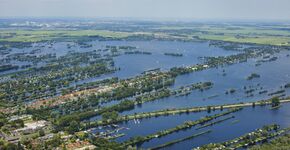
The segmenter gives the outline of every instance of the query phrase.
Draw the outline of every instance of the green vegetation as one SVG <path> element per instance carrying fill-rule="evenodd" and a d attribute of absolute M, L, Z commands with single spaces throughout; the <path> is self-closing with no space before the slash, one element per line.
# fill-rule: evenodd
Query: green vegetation
<path fill-rule="evenodd" d="M 181 143 L 180 142 L 195 138 L 196 137 L 201 136 L 205 134 L 209 133 L 213 130 L 208 130 L 195 134 L 192 135 L 181 139 L 179 139 L 172 141 L 166 143 L 152 148 L 150 148 L 150 150 L 154 150 L 161 149 L 165 147 L 167 147 L 173 145 L 177 143 Z"/>
<path fill-rule="evenodd" d="M 17 145 L 12 143 L 10 143 L 1 139 L 0 140 L 0 149 L 3 150 L 24 150 L 24 149 L 19 142 Z"/>
<path fill-rule="evenodd" d="M 127 32 L 117 32 L 105 30 L 53 30 L 31 30 L 16 30 L 10 31 L 6 30 L 4 31 L 0 31 L 0 35 L 11 35 L 6 38 L 1 38 L 0 41 L 15 42 L 35 42 L 46 41 L 64 39 L 71 39 L 89 37 L 95 37 L 114 38 L 124 38 L 134 34 L 132 34 Z"/>
<path fill-rule="evenodd" d="M 139 51 L 131 51 L 123 53 L 128 55 L 131 54 L 138 54 L 149 55 L 153 54 L 151 52 Z"/>
<path fill-rule="evenodd" d="M 112 142 L 102 138 L 93 138 L 91 141 L 91 143 L 95 145 L 96 147 L 96 149 L 101 150 L 129 150 L 131 149 L 122 147 L 122 145 L 116 142 Z"/>
<path fill-rule="evenodd" d="M 226 112 L 221 113 L 210 116 L 207 116 L 198 120 L 194 121 L 188 121 L 183 124 L 177 126 L 173 128 L 172 128 L 157 132 L 158 133 L 151 134 L 144 137 L 137 137 L 133 138 L 128 141 L 124 142 L 123 144 L 125 147 L 130 145 L 134 145 L 148 141 L 152 139 L 157 138 L 171 134 L 178 131 L 188 129 L 194 126 L 206 123 L 207 122 L 211 121 L 215 119 L 241 110 L 242 109 L 233 109 Z"/>
<path fill-rule="evenodd" d="M 247 77 L 247 80 L 251 80 L 255 78 L 260 78 L 260 75 L 255 73 L 253 73 Z"/>
<path fill-rule="evenodd" d="M 64 143 L 63 139 L 61 139 L 61 135 L 59 134 L 55 134 L 52 138 L 47 140 L 42 143 L 41 142 L 41 141 L 25 139 L 22 139 L 22 143 L 26 146 L 27 149 L 51 149 L 61 146 L 62 143 Z"/>
<path fill-rule="evenodd" d="M 217 143 L 205 145 L 199 148 L 197 148 L 198 150 L 217 149 L 223 149 L 228 150 L 233 149 L 246 148 L 257 143 L 263 142 L 267 141 L 267 140 L 275 137 L 289 131 L 290 129 L 290 128 L 283 129 L 279 130 L 279 126 L 275 124 L 271 125 L 268 125 L 263 127 L 263 128 L 255 130 L 254 132 L 248 133 L 240 137 L 236 138 L 235 139 L 220 143 Z"/>
<path fill-rule="evenodd" d="M 110 112 L 104 112 L 102 115 L 102 119 L 105 120 L 114 120 L 118 118 L 118 113 L 115 111 L 110 111 L 112 112 L 108 111 Z"/>
<path fill-rule="evenodd" d="M 178 57 L 182 57 L 184 55 L 181 53 L 164 53 L 164 55 Z"/>
<path fill-rule="evenodd" d="M 188 25 L 182 25 L 174 24 L 176 25 L 164 26 L 159 26 L 151 28 L 145 28 L 144 32 L 133 31 L 129 32 L 127 28 L 125 31 L 113 31 L 109 29 L 87 30 L 83 29 L 71 30 L 42 30 L 36 29 L 28 30 L 22 29 L 16 30 L 4 30 L 0 31 L 0 37 L 2 37 L 0 41 L 11 42 L 33 42 L 53 40 L 81 39 L 90 38 L 121 39 L 150 40 L 154 39 L 169 40 L 180 40 L 187 41 L 208 40 L 228 42 L 239 43 L 261 44 L 264 45 L 289 46 L 290 36 L 289 32 L 282 31 L 283 26 L 276 25 L 275 27 L 267 27 L 263 26 L 263 27 L 251 25 L 233 25 L 229 24 L 217 25 L 213 24 L 209 25 L 200 25 L 196 24 Z"/>
<path fill-rule="evenodd" d="M 290 136 L 289 134 L 285 134 L 287 135 L 284 135 L 273 140 L 269 142 L 264 143 L 260 145 L 257 145 L 250 148 L 250 150 L 289 150 L 290 148 Z"/>
<path fill-rule="evenodd" d="M 197 130 L 211 126 L 216 124 L 221 123 L 227 120 L 235 118 L 234 116 L 231 116 L 224 118 L 220 120 L 215 121 L 207 124 L 205 124 L 201 126 L 196 128 L 196 130 Z"/>
<path fill-rule="evenodd" d="M 18 101 L 18 102 L 38 99 L 50 97 L 57 95 L 59 90 L 64 90 L 70 86 L 70 84 L 82 79 L 94 77 L 113 72 L 116 70 L 110 67 L 109 62 L 112 60 L 108 59 L 99 59 L 97 54 L 93 51 L 89 52 L 79 53 L 70 53 L 62 57 L 56 58 L 49 58 L 49 63 L 46 65 L 38 68 L 34 67 L 19 72 L 6 75 L 14 80 L 3 81 L 0 86 L 2 90 L 0 92 L 0 99 L 8 101 Z"/>
<path fill-rule="evenodd" d="M 18 66 L 8 65 L 1 65 L 0 68 L 0 72 L 8 71 L 9 70 L 18 69 Z"/>
<path fill-rule="evenodd" d="M 271 100 L 271 104 L 273 108 L 279 106 L 280 105 L 280 101 L 278 97 L 273 97 Z"/>
<path fill-rule="evenodd" d="M 180 32 L 186 29 L 187 31 L 186 33 L 182 33 L 188 36 L 190 36 L 199 39 L 208 40 L 212 40 L 228 42 L 241 43 L 250 43 L 254 44 L 273 45 L 289 45 L 290 38 L 289 37 L 289 32 L 286 32 L 282 30 L 279 29 L 284 27 L 279 27 L 275 28 L 270 26 L 268 27 L 261 27 L 257 25 L 250 25 L 246 26 L 240 25 L 232 25 L 228 24 L 218 25 L 213 24 L 211 25 L 197 25 L 181 26 L 161 27 L 162 31 L 166 31 L 168 32 L 173 31 Z"/>
<path fill-rule="evenodd" d="M 179 25 L 174 23 L 167 25 L 156 23 L 140 25 L 135 22 L 125 27 L 120 23 L 110 26 L 101 22 L 93 25 L 87 24 L 78 24 L 74 26 L 66 26 L 67 31 L 62 27 L 41 28 L 33 26 L 15 27 L 1 24 L 0 39 L 0 49 L 1 61 L 0 70 L 1 74 L 0 95 L 0 134 L 4 140 L 0 139 L 0 149 L 49 149 L 70 149 L 70 146 L 92 146 L 96 149 L 105 150 L 110 149 L 114 150 L 135 149 L 144 142 L 194 127 L 198 130 L 235 118 L 231 113 L 238 111 L 244 107 L 273 106 L 269 109 L 275 109 L 280 107 L 282 103 L 290 102 L 290 99 L 281 99 L 287 94 L 286 90 L 290 87 L 289 83 L 281 85 L 280 89 L 271 93 L 257 85 L 244 87 L 244 94 L 249 97 L 257 93 L 267 96 L 276 96 L 271 99 L 252 102 L 244 102 L 219 105 L 206 105 L 194 107 L 162 109 L 154 111 L 137 113 L 126 115 L 120 115 L 125 111 L 130 111 L 147 103 L 170 97 L 188 96 L 194 91 L 203 93 L 208 99 L 216 97 L 222 93 L 209 96 L 206 90 L 214 86 L 214 82 L 203 82 L 186 85 L 176 88 L 172 88 L 178 76 L 208 69 L 223 68 L 223 78 L 227 77 L 223 67 L 256 59 L 256 68 L 263 63 L 274 61 L 281 58 L 274 54 L 290 50 L 290 33 L 286 32 L 288 27 L 276 25 L 271 26 L 219 24 L 196 24 L 186 23 Z M 107 42 L 103 45 L 97 42 L 104 40 L 136 41 L 141 40 L 146 41 L 155 40 L 164 41 L 202 42 L 209 41 L 209 46 L 221 48 L 227 50 L 236 51 L 235 54 L 211 57 L 199 57 L 201 63 L 180 67 L 151 69 L 133 77 L 119 79 L 117 74 L 111 74 L 122 69 L 122 66 L 115 67 L 115 58 L 122 55 L 131 55 L 136 58 L 140 57 L 135 55 L 149 55 L 156 56 L 154 51 L 140 48 L 137 43 L 133 46 Z M 139 123 L 139 119 L 190 113 L 203 111 L 215 114 L 193 121 L 187 121 L 175 127 L 158 131 L 152 134 L 134 137 L 130 135 L 131 139 L 121 143 L 114 142 L 115 139 L 127 134 L 118 131 L 128 128 L 124 125 L 126 121 L 133 120 Z M 278 130 L 278 125 L 270 125 L 235 139 L 221 143 L 207 145 L 202 147 L 206 149 L 218 148 L 225 149 L 247 148 L 251 145 L 266 141 L 289 131 L 289 128 Z M 212 132 L 208 130 L 183 138 L 177 139 L 151 149 L 159 149 Z M 240 89 L 236 87 L 225 90 L 227 94 L 239 95 Z M 182 57 L 185 53 L 163 52 L 165 56 Z M 257 74 L 253 73 L 247 77 L 248 81 L 261 76 Z M 66 50 L 62 51 L 62 45 L 63 41 Z M 240 122 L 235 119 L 232 124 Z M 12 144 L 6 141 L 14 142 L 19 144 Z M 35 130 L 30 128 L 38 126 Z"/>
<path fill-rule="evenodd" d="M 177 109 L 168 109 L 155 111 L 151 112 L 137 113 L 138 114 L 120 116 L 115 120 L 100 120 L 92 122 L 90 122 L 89 127 L 93 127 L 106 125 L 135 119 L 150 118 L 154 117 L 163 116 L 173 115 L 185 113 L 196 112 L 206 111 L 209 113 L 214 110 L 218 110 L 231 109 L 231 108 L 235 109 L 244 107 L 248 107 L 253 106 L 251 107 L 259 106 L 272 105 L 271 100 L 262 100 L 252 103 L 238 103 L 221 105 L 217 105 L 200 107 L 183 108 Z M 289 100 L 280 100 L 281 103 L 285 103 L 289 102 Z M 89 126 L 84 124 L 83 126 L 87 128 Z"/>

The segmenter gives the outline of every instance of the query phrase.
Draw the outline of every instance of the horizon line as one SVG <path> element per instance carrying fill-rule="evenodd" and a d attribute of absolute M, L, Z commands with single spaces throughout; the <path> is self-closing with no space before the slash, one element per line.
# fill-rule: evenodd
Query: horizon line
<path fill-rule="evenodd" d="M 90 16 L 0 16 L 0 19 L 68 19 L 93 20 L 112 20 L 112 21 L 116 20 L 121 21 L 119 20 L 128 21 L 150 21 L 159 22 L 163 21 L 170 22 L 219 22 L 221 21 L 234 22 L 282 22 L 289 23 L 290 21 L 287 19 L 252 19 L 246 18 L 248 19 L 240 18 L 180 18 L 160 17 L 108 17 Z"/>

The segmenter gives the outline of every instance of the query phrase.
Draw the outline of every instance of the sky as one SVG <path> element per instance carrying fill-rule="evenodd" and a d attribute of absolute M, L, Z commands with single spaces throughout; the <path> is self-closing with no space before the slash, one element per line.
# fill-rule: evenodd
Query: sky
<path fill-rule="evenodd" d="M 0 0 L 0 17 L 88 17 L 99 18 L 97 17 L 120 18 L 136 18 L 159 19 L 213 19 L 217 20 L 221 19 L 238 20 L 290 20 L 290 0 Z"/>

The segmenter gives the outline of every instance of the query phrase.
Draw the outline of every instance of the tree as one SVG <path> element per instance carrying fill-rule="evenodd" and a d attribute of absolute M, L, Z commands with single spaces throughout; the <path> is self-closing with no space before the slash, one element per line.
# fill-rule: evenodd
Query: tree
<path fill-rule="evenodd" d="M 255 105 L 256 105 L 254 101 L 252 104 L 253 109 L 254 107 L 255 109 Z"/>
<path fill-rule="evenodd" d="M 121 144 L 116 142 L 107 140 L 107 139 L 92 137 L 93 138 L 89 141 L 97 147 L 96 149 L 105 150 L 109 149 L 112 150 L 120 150 L 124 149 Z"/>
<path fill-rule="evenodd" d="M 88 96 L 88 101 L 93 105 L 91 106 L 95 106 L 99 104 L 99 100 L 98 100 L 96 95 L 94 94 L 92 94 Z"/>
<path fill-rule="evenodd" d="M 73 133 L 78 131 L 79 129 L 79 123 L 76 122 L 78 121 L 72 121 L 69 126 L 68 128 L 68 132 L 71 134 L 73 134 Z"/>
<path fill-rule="evenodd" d="M 3 149 L 12 150 L 17 150 L 18 149 L 17 145 L 16 145 L 12 143 L 9 143 L 5 146 L 7 147 Z"/>
<path fill-rule="evenodd" d="M 43 129 L 40 129 L 39 132 L 38 132 L 40 137 L 45 135 L 45 133 Z"/>
<path fill-rule="evenodd" d="M 107 119 L 116 120 L 118 118 L 119 114 L 115 111 L 107 111 L 109 112 L 104 112 L 102 115 L 103 120 L 109 120 Z"/>
<path fill-rule="evenodd" d="M 16 123 L 20 125 L 20 127 L 24 127 L 24 121 L 21 119 L 17 119 L 19 120 L 15 120 L 15 124 Z"/>
<path fill-rule="evenodd" d="M 51 147 L 58 147 L 62 142 L 61 136 L 58 134 L 57 134 L 53 136 L 51 140 L 50 140 L 45 143 Z"/>
<path fill-rule="evenodd" d="M 24 149 L 21 144 L 20 141 L 18 141 L 17 146 L 17 150 L 24 150 Z"/>
<path fill-rule="evenodd" d="M 211 113 L 211 106 L 207 106 L 207 112 L 210 113 Z"/>
<path fill-rule="evenodd" d="M 278 97 L 273 97 L 271 100 L 272 107 L 275 107 L 280 105 L 280 101 Z"/>

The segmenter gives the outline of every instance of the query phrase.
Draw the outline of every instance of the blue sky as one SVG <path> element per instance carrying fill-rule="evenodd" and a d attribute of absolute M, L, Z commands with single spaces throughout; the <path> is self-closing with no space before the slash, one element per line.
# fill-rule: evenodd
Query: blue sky
<path fill-rule="evenodd" d="M 148 18 L 157 19 L 161 18 L 166 19 L 232 19 L 238 20 L 240 19 L 247 20 L 290 20 L 290 0 L 0 0 L 0 17 L 20 17 L 24 16 L 49 17 L 108 17 L 117 18 L 121 17 L 132 18 Z"/>

